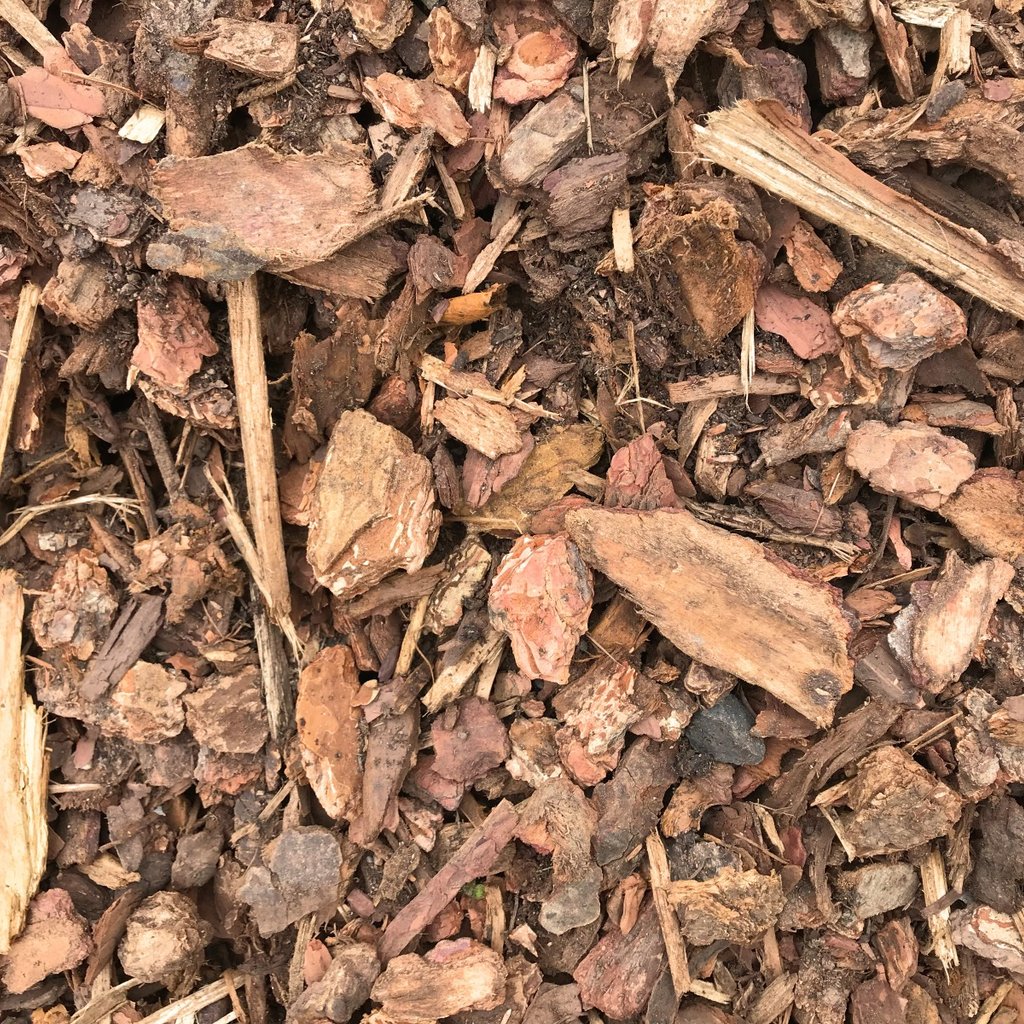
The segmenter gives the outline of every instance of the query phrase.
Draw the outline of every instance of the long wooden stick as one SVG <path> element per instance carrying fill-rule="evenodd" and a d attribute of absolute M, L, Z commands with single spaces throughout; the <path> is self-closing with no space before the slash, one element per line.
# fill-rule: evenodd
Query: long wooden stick
<path fill-rule="evenodd" d="M 24 0 L 0 0 L 0 17 L 10 25 L 18 35 L 42 56 L 47 56 L 50 52 L 63 50 L 60 43 L 38 18 L 32 12 Z"/>
<path fill-rule="evenodd" d="M 8 444 L 23 367 L 33 332 L 41 289 L 35 283 L 27 282 L 21 290 L 17 312 L 0 387 L 0 466 L 2 466 Z"/>
<path fill-rule="evenodd" d="M 48 759 L 45 747 L 45 726 L 42 712 L 25 692 L 23 665 L 21 654 L 24 607 L 23 593 L 12 570 L 2 570 L 0 574 L 0 770 L 5 783 L 0 802 L 0 861 L 3 865 L 4 882 L 0 889 L 0 954 L 7 954 L 12 940 L 24 926 L 27 909 L 45 870 L 48 841 L 46 798 Z"/>
<path fill-rule="evenodd" d="M 830 146 L 806 133 L 777 103 L 744 101 L 729 109 L 712 115 L 705 127 L 694 128 L 702 155 L 763 188 L 940 277 L 1002 311 L 1024 318 L 1024 275 L 990 243 L 868 175 Z"/>
<path fill-rule="evenodd" d="M 272 425 L 265 368 L 259 302 L 255 278 L 251 277 L 239 282 L 229 282 L 226 286 L 229 325 L 239 421 L 254 542 L 263 568 L 263 579 L 274 617 L 287 617 L 290 612 L 290 593 L 284 546 L 272 433 Z"/>

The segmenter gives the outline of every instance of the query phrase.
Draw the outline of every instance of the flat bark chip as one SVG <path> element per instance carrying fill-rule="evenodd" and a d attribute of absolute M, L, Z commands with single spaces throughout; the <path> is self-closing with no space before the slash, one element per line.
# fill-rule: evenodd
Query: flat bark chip
<path fill-rule="evenodd" d="M 435 505 L 430 462 L 414 452 L 407 437 L 362 410 L 343 413 L 334 429 L 314 495 L 311 511 L 308 557 L 316 579 L 335 594 L 348 598 L 364 591 L 395 570 L 418 571 L 433 548 L 441 520 Z"/>
<path fill-rule="evenodd" d="M 589 509 L 570 512 L 566 525 L 587 561 L 625 589 L 651 622 L 684 653 L 762 687 L 819 725 L 830 724 L 838 699 L 852 687 L 852 664 L 846 649 L 852 630 L 843 615 L 839 593 L 800 574 L 797 569 L 774 557 L 759 543 L 705 524 L 681 509 L 639 513 Z"/>

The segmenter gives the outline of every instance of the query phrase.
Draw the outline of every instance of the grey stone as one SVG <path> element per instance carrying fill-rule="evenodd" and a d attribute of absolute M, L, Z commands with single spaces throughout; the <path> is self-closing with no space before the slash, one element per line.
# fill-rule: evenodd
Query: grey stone
<path fill-rule="evenodd" d="M 766 751 L 764 740 L 750 733 L 756 721 L 753 715 L 734 693 L 724 695 L 712 708 L 703 709 L 696 714 L 685 732 L 685 736 L 693 750 L 713 756 L 716 761 L 737 765 L 756 764 L 764 759 Z"/>

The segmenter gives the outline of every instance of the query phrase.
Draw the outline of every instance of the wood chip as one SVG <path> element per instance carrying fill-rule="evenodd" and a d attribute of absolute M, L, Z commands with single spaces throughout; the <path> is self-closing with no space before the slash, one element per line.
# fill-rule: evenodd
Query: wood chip
<path fill-rule="evenodd" d="M 588 562 L 626 589 L 645 614 L 683 652 L 762 687 L 821 726 L 831 722 L 838 699 L 852 686 L 852 664 L 845 650 L 851 632 L 842 615 L 838 594 L 827 587 L 802 577 L 797 569 L 772 556 L 758 543 L 704 524 L 683 510 L 664 510 L 647 513 L 615 512 L 595 509 L 571 512 L 566 518 L 569 531 Z M 742 622 L 742 629 L 723 633 L 722 622 Z"/>
<path fill-rule="evenodd" d="M 0 901 L 0 954 L 7 954 L 12 940 L 22 931 L 31 900 L 43 875 L 48 844 L 46 818 L 46 786 L 48 775 L 48 755 L 45 745 L 45 727 L 43 713 L 25 691 L 23 665 L 21 657 L 24 597 L 13 570 L 0 570 L 0 620 L 4 633 L 0 663 L 0 761 L 4 766 L 5 777 L 11 781 L 3 806 L 4 827 L 0 832 L 0 848 L 6 867 L 3 897 Z"/>
<path fill-rule="evenodd" d="M 469 139 L 471 128 L 451 94 L 441 86 L 422 80 L 405 79 L 389 72 L 373 78 L 364 79 L 363 88 L 375 110 L 390 123 L 409 130 L 432 129 L 452 146 L 460 146 Z"/>
<path fill-rule="evenodd" d="M 441 518 L 435 508 L 430 464 L 413 450 L 411 441 L 392 427 L 386 426 L 364 411 L 343 412 L 331 436 L 323 470 L 317 484 L 311 510 L 308 558 L 318 581 L 337 595 L 356 596 L 396 570 L 414 571 L 420 569 L 433 548 Z"/>
<path fill-rule="evenodd" d="M 593 599 L 592 577 L 577 548 L 563 533 L 543 536 L 524 536 L 518 539 L 497 568 L 490 592 L 488 607 L 492 624 L 509 635 L 517 666 L 529 677 L 564 683 L 568 682 L 571 663 L 578 641 L 586 630 Z"/>

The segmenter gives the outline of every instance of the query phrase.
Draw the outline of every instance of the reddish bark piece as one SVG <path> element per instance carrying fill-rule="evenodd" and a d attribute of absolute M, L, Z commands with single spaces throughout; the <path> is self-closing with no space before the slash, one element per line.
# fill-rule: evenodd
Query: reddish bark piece
<path fill-rule="evenodd" d="M 577 43 L 575 36 L 555 18 L 553 8 L 531 1 L 508 0 L 498 4 L 492 14 L 493 31 L 508 55 L 494 79 L 493 97 L 511 104 L 518 104 L 547 97 L 564 85 L 576 61 Z"/>
<path fill-rule="evenodd" d="M 12 941 L 3 963 L 3 982 L 9 992 L 17 994 L 25 991 L 50 975 L 73 969 L 83 962 L 93 949 L 87 922 L 76 911 L 69 893 L 62 889 L 50 889 L 34 898 L 28 909 L 27 925 L 18 937 Z"/>
<path fill-rule="evenodd" d="M 362 713 L 355 701 L 360 688 L 359 675 L 351 649 L 343 644 L 323 649 L 300 673 L 295 709 L 296 724 L 303 765 L 309 783 L 324 810 L 334 819 L 351 821 L 360 808 L 362 781 Z"/>
<path fill-rule="evenodd" d="M 806 291 L 817 292 L 826 292 L 832 287 L 842 270 L 842 265 L 836 258 L 807 222 L 801 219 L 797 223 L 785 243 L 787 258 L 801 287 Z"/>
<path fill-rule="evenodd" d="M 455 811 L 461 802 L 465 793 L 465 784 L 451 780 L 439 774 L 434 768 L 435 759 L 431 754 L 419 757 L 407 777 L 405 784 L 406 792 L 426 802 L 434 801 L 447 811 Z"/>
<path fill-rule="evenodd" d="M 30 620 L 35 640 L 43 650 L 64 649 L 79 660 L 87 660 L 106 637 L 117 608 L 117 603 L 106 571 L 90 551 L 83 550 L 73 553 L 59 565 L 53 576 L 49 590 L 36 599 Z"/>
<path fill-rule="evenodd" d="M 916 684 L 929 693 L 938 694 L 961 677 L 984 640 L 994 608 L 1014 577 L 1013 565 L 1000 560 L 983 560 L 968 566 L 954 551 L 949 551 L 938 578 L 933 581 L 923 581 L 912 585 L 912 602 L 895 618 L 888 643 Z"/>
<path fill-rule="evenodd" d="M 110 698 L 114 712 L 105 727 L 136 742 L 154 744 L 179 734 L 185 724 L 185 714 L 181 699 L 188 688 L 184 678 L 161 665 L 139 661 L 126 672 L 114 687 Z"/>
<path fill-rule="evenodd" d="M 533 451 L 536 443 L 532 434 L 526 433 L 522 438 L 522 447 L 515 452 L 492 460 L 470 447 L 466 454 L 462 469 L 462 483 L 466 504 L 471 508 L 479 508 L 487 503 L 493 495 L 498 495 L 509 482 L 513 480 L 522 468 Z"/>
<path fill-rule="evenodd" d="M 838 304 L 833 315 L 834 323 L 843 336 L 857 340 L 864 348 L 871 363 L 879 368 L 910 369 L 925 358 L 960 344 L 967 336 L 966 318 L 957 304 L 915 274 L 903 273 L 890 285 L 875 282 L 853 292 Z"/>
<path fill-rule="evenodd" d="M 469 1011 L 494 1009 L 504 1000 L 507 971 L 501 956 L 479 942 L 466 938 L 439 942 L 427 955 L 409 954 L 392 959 L 372 987 L 371 999 L 382 1004 L 382 1011 L 389 1019 L 399 1021 L 430 1021 Z"/>
<path fill-rule="evenodd" d="M 975 472 L 975 460 L 973 453 L 963 442 L 943 434 L 939 429 L 903 421 L 892 428 L 878 420 L 868 420 L 850 434 L 845 456 L 847 466 L 859 473 L 878 491 L 897 496 L 929 510 L 937 510 Z"/>
<path fill-rule="evenodd" d="M 41 67 L 31 67 L 22 74 L 9 78 L 9 85 L 24 105 L 27 113 L 54 128 L 67 130 L 90 124 L 94 118 L 103 116 L 106 112 L 103 93 L 99 88 L 53 74 Z M 69 70 L 77 72 L 72 64 Z"/>
<path fill-rule="evenodd" d="M 785 529 L 801 531 L 816 536 L 827 536 L 841 531 L 845 522 L 839 512 L 826 506 L 820 491 L 791 487 L 780 483 L 768 481 L 755 481 L 747 486 L 745 493 L 753 497 L 773 520 Z"/>
<path fill-rule="evenodd" d="M 407 437 L 363 411 L 343 412 L 332 434 L 312 503 L 307 557 L 317 581 L 337 595 L 351 597 L 368 589 L 392 572 L 402 569 L 408 572 L 420 569 L 436 542 L 441 516 L 435 508 L 430 462 L 418 455 Z"/>
<path fill-rule="evenodd" d="M 665 470 L 661 454 L 658 450 L 654 439 L 650 434 L 646 434 L 620 449 L 613 455 L 608 470 L 603 504 L 609 507 L 620 507 L 644 510 L 666 507 L 679 507 L 679 500 Z"/>
<path fill-rule="evenodd" d="M 490 459 L 496 459 L 503 455 L 514 454 L 522 449 L 524 440 L 512 411 L 474 395 L 464 398 L 449 398 L 436 403 L 434 410 L 435 417 L 457 439 Z"/>
<path fill-rule="evenodd" d="M 556 740 L 562 761 L 569 773 L 582 785 L 591 786 L 601 782 L 618 761 L 626 730 L 643 717 L 644 711 L 633 695 L 638 673 L 630 664 L 601 657 L 581 677 L 558 694 L 553 702 L 564 724 L 558 732 Z"/>
<path fill-rule="evenodd" d="M 830 724 L 838 700 L 852 685 L 852 665 L 846 649 L 852 630 L 843 614 L 839 592 L 805 576 L 754 541 L 705 524 L 684 510 L 664 510 L 642 513 L 589 509 L 571 512 L 566 518 L 568 528 L 589 563 L 621 585 L 669 640 L 692 657 L 762 687 L 819 725 Z M 742 629 L 722 629 L 729 622 L 742 623 Z"/>
<path fill-rule="evenodd" d="M 295 269 L 323 261 L 367 231 L 366 220 L 376 200 L 369 162 L 361 149 L 337 147 L 330 153 L 282 155 L 258 146 L 249 146 L 209 156 L 188 158 L 167 157 L 153 170 L 150 188 L 171 228 L 218 251 L 239 250 L 278 269 Z"/>
<path fill-rule="evenodd" d="M 159 892 L 144 900 L 128 919 L 124 935 L 118 947 L 118 957 L 125 972 L 131 977 L 144 981 L 155 982 L 196 970 L 201 963 L 204 947 L 212 936 L 212 927 L 198 916 L 194 902 L 182 894 L 170 892 Z"/>
<path fill-rule="evenodd" d="M 689 940 L 699 945 L 706 945 L 719 940 L 749 945 L 756 941 L 767 929 L 774 926 L 783 907 L 784 899 L 781 879 L 776 875 L 763 875 L 754 870 L 742 871 L 726 867 L 713 877 L 704 881 L 690 880 L 673 882 L 668 893 L 670 901 L 679 910 L 682 932 Z"/>
<path fill-rule="evenodd" d="M 901 418 L 914 422 L 923 423 L 936 427 L 949 427 L 976 431 L 997 436 L 1006 433 L 1006 426 L 999 422 L 992 408 L 984 403 L 967 400 L 950 401 L 936 400 L 908 404 L 903 410 Z"/>
<path fill-rule="evenodd" d="M 624 1020 L 636 1017 L 645 1007 L 659 975 L 666 965 L 666 956 L 660 927 L 653 906 L 649 905 L 640 915 L 632 929 L 626 934 L 614 928 L 598 942 L 573 971 L 573 976 L 579 987 L 583 1006 L 593 1006 L 614 1020 Z"/>
<path fill-rule="evenodd" d="M 73 170 L 82 154 L 59 143 L 53 142 L 24 146 L 17 151 L 27 176 L 35 181 L 42 182 L 48 180 L 59 173 Z"/>
<path fill-rule="evenodd" d="M 200 689 L 185 696 L 186 718 L 190 730 L 199 742 L 219 752 L 239 754 L 259 752 L 268 735 L 268 723 L 261 690 L 259 669 L 250 666 L 236 674 L 215 676 L 212 681 L 205 681 Z"/>
<path fill-rule="evenodd" d="M 983 468 L 968 479 L 942 507 L 942 515 L 951 522 L 969 543 L 984 554 L 1014 562 L 1024 555 L 1024 482 L 1005 470 Z"/>
<path fill-rule="evenodd" d="M 821 794 L 816 804 L 844 803 L 850 810 L 839 818 L 846 842 L 858 858 L 908 850 L 946 833 L 961 816 L 962 801 L 956 793 L 919 765 L 900 748 L 882 747 L 863 758 L 853 779 Z"/>
<path fill-rule="evenodd" d="M 305 915 L 337 900 L 342 863 L 341 851 L 336 838 L 326 829 L 315 826 L 303 826 L 285 830 L 262 849 L 262 863 L 247 868 L 238 889 L 238 896 L 250 906 L 261 935 L 266 937 L 282 930 Z"/>
<path fill-rule="evenodd" d="M 541 536 L 521 536 L 497 568 L 488 601 L 489 616 L 493 625 L 509 635 L 517 665 L 527 676 L 564 684 L 568 681 L 571 662 L 578 642 L 586 630 L 593 599 L 592 577 L 577 548 L 564 533 Z"/>
<path fill-rule="evenodd" d="M 218 61 L 237 71 L 267 79 L 283 78 L 295 72 L 297 60 L 300 27 L 293 23 L 261 21 L 226 17 L 213 19 L 212 31 L 216 34 L 206 47 L 203 54 L 206 59 Z"/>
<path fill-rule="evenodd" d="M 366 78 L 362 84 L 367 97 L 377 113 L 391 124 L 409 130 L 434 129 L 450 146 L 459 146 L 469 140 L 471 128 L 451 94 L 443 87 L 425 80 L 402 78 L 389 72 L 373 78 Z"/>
<path fill-rule="evenodd" d="M 446 778 L 461 783 L 472 783 L 503 762 L 510 752 L 508 733 L 498 716 L 494 704 L 472 696 L 450 706 L 435 719 L 430 729 L 435 752 L 434 771 Z"/>
<path fill-rule="evenodd" d="M 137 304 L 138 342 L 132 356 L 132 366 L 173 392 L 181 392 L 193 375 L 201 368 L 204 357 L 217 355 L 219 349 L 209 329 L 209 313 L 190 286 L 180 279 L 171 278 L 162 294 L 153 290 L 140 298 Z"/>
<path fill-rule="evenodd" d="M 594 922 L 601 914 L 600 893 L 602 873 L 591 857 L 591 842 L 597 823 L 597 814 L 581 789 L 564 778 L 541 784 L 521 808 L 521 825 L 516 837 L 541 853 L 552 855 L 553 888 L 551 894 L 543 900 L 539 917 L 540 924 L 550 933 L 558 935 Z"/>
<path fill-rule="evenodd" d="M 757 325 L 762 329 L 782 336 L 796 355 L 803 359 L 811 359 L 840 350 L 843 341 L 836 330 L 828 311 L 805 296 L 798 295 L 776 285 L 765 285 L 758 291 L 754 306 Z"/>
<path fill-rule="evenodd" d="M 345 9 L 351 17 L 356 33 L 372 47 L 381 51 L 389 49 L 409 25 L 413 14 L 412 0 L 341 0 L 341 7 Z"/>
<path fill-rule="evenodd" d="M 385 964 L 404 949 L 441 911 L 457 894 L 465 883 L 487 875 L 491 870 L 514 835 L 519 825 L 519 815 L 514 806 L 503 800 L 490 814 L 485 821 L 420 891 L 395 917 L 387 927 L 379 945 L 379 957 Z"/>
<path fill-rule="evenodd" d="M 477 58 L 478 46 L 474 44 L 472 34 L 468 28 L 451 14 L 447 7 L 438 6 L 432 9 L 427 20 L 429 28 L 428 47 L 431 65 L 438 84 L 463 94 L 467 92 L 471 73 Z"/>

